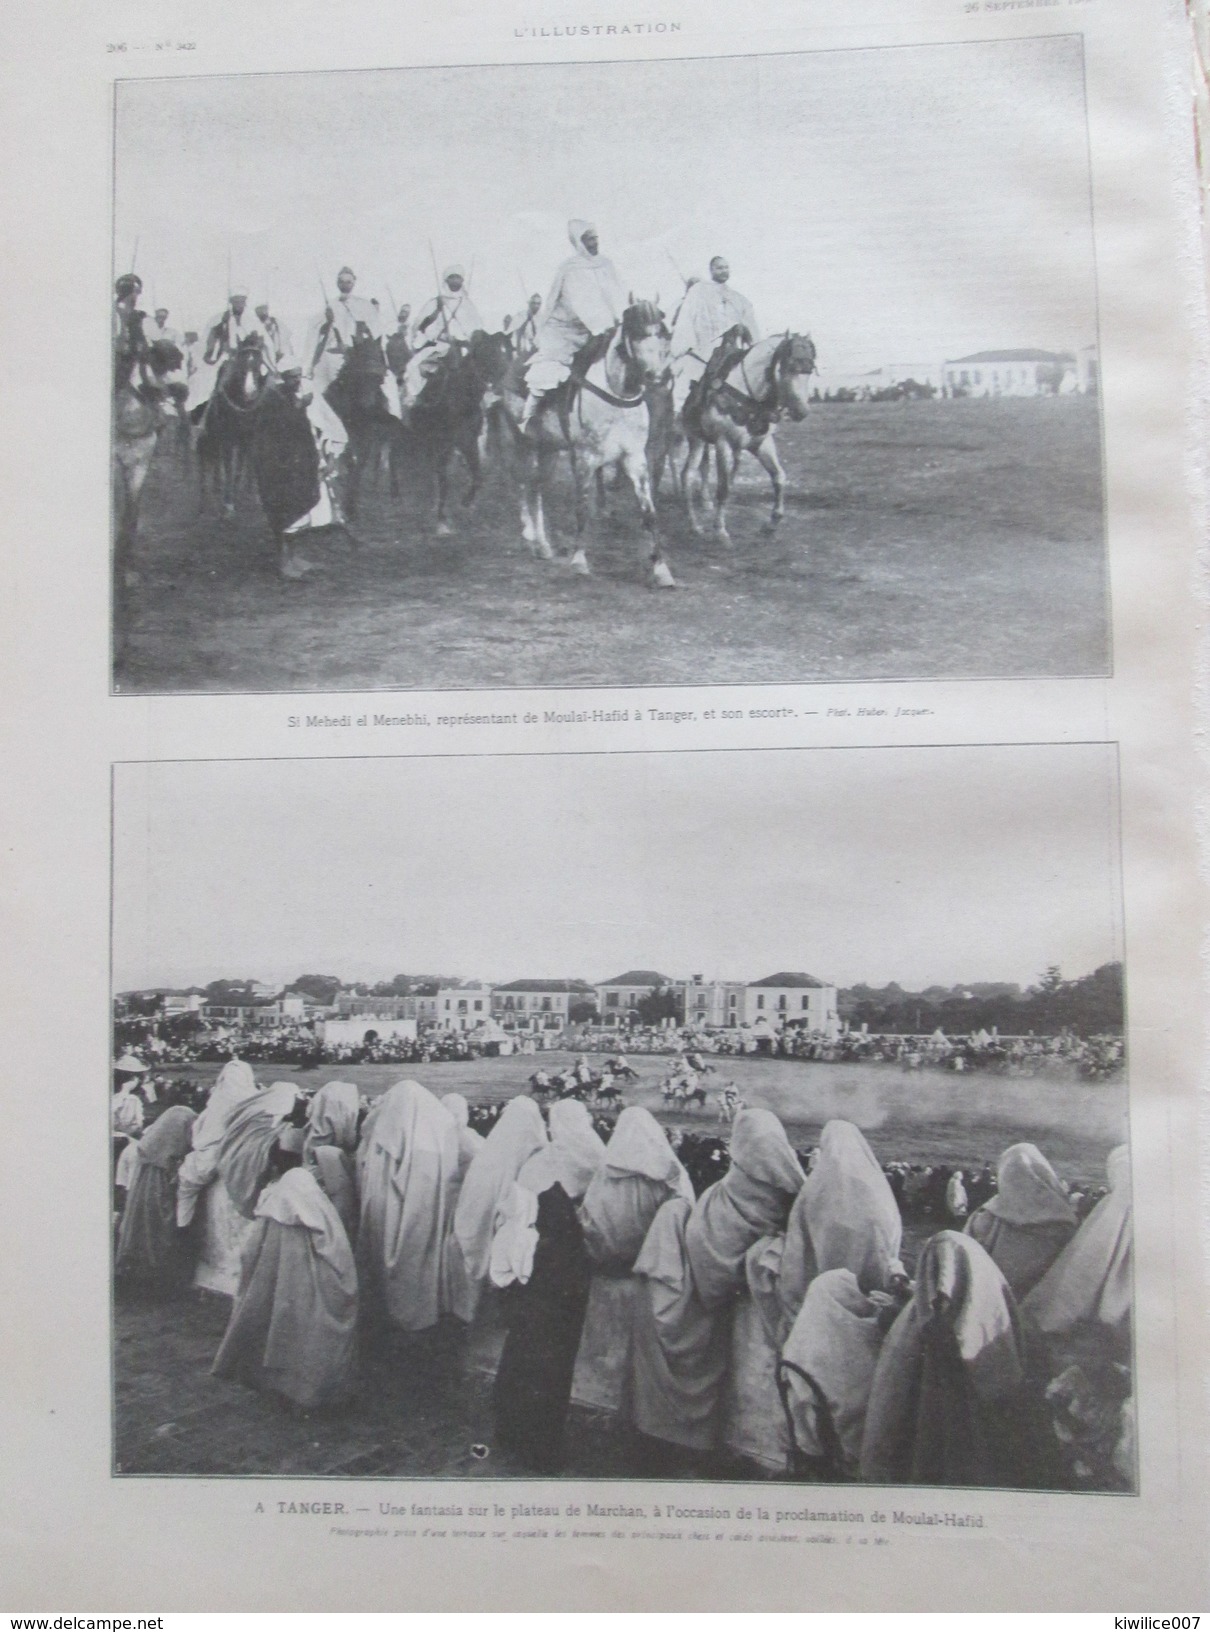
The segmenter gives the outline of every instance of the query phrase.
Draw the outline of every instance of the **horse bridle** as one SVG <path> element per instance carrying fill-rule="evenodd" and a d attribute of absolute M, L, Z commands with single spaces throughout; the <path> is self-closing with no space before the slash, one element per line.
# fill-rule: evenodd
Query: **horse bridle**
<path fill-rule="evenodd" d="M 787 332 L 773 352 L 766 367 L 766 377 L 759 395 L 752 391 L 746 372 L 746 364 L 751 348 L 739 359 L 738 368 L 748 390 L 742 391 L 725 379 L 717 381 L 717 387 L 746 405 L 779 419 L 782 410 L 775 404 L 770 404 L 768 399 L 779 383 L 787 360 L 793 348 L 794 334 Z M 808 375 L 816 370 L 813 362 L 805 371 Z"/>
<path fill-rule="evenodd" d="M 233 400 L 228 391 L 228 380 L 224 380 L 218 387 L 219 393 L 227 406 L 232 412 L 242 415 L 254 413 L 259 407 L 264 382 L 262 382 L 262 391 L 257 393 L 256 399 L 244 407 Z M 262 354 L 257 359 L 257 363 L 264 364 L 268 372 L 272 372 Z M 231 358 L 233 362 L 238 360 L 238 352 Z"/>
<path fill-rule="evenodd" d="M 599 399 L 616 408 L 629 409 L 636 407 L 646 402 L 645 391 L 635 396 L 622 397 L 590 381 L 585 374 L 576 373 L 574 369 L 570 377 L 574 389 L 586 390 Z M 619 349 L 629 362 L 636 362 L 630 339 L 623 331 Z M 608 357 L 608 348 L 600 361 L 606 361 Z"/>

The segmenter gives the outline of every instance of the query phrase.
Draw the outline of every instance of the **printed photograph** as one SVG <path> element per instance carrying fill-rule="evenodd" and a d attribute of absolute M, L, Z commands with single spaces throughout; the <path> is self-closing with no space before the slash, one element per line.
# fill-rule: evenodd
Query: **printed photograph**
<path fill-rule="evenodd" d="M 114 90 L 112 688 L 122 693 L 808 682 L 892 678 L 1106 675 L 1111 667 L 1102 473 L 1096 276 L 1081 37 L 775 55 L 119 81 Z"/>
<path fill-rule="evenodd" d="M 406 759 L 122 763 L 114 771 L 113 1019 L 109 1154 L 112 1187 L 113 1467 L 118 1476 L 685 1479 L 1128 1494 L 1136 1491 L 1131 1190 L 1115 749 L 1107 744 Z"/>

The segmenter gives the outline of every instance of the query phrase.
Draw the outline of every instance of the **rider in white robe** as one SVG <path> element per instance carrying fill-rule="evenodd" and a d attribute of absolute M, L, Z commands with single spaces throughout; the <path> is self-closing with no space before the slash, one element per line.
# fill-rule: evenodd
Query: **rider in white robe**
<path fill-rule="evenodd" d="M 354 295 L 355 273 L 347 266 L 341 269 L 337 278 L 338 297 L 310 324 L 304 351 L 304 367 L 313 380 L 316 396 L 322 396 L 334 382 L 344 365 L 346 355 L 356 338 L 359 324 L 363 324 L 371 339 L 383 347 L 383 359 L 385 364 L 384 325 L 379 308 L 373 301 Z M 389 367 L 385 371 L 382 388 L 388 411 L 397 418 L 400 414 L 398 388 Z"/>
<path fill-rule="evenodd" d="M 519 427 L 524 431 L 543 397 L 569 376 L 575 355 L 590 338 L 608 331 L 620 321 L 627 302 L 626 292 L 614 263 L 599 254 L 599 237 L 593 224 L 574 218 L 568 225 L 569 238 L 576 252 L 560 266 L 538 322 L 536 352 L 526 371 L 527 399 Z"/>
<path fill-rule="evenodd" d="M 688 288 L 674 321 L 670 350 L 670 359 L 673 375 L 673 404 L 677 411 L 682 410 L 692 385 L 701 377 L 718 342 L 727 331 L 738 324 L 746 327 L 753 342 L 760 338 L 753 307 L 747 299 L 729 286 L 730 269 L 725 257 L 717 256 L 710 261 L 710 280 L 697 282 Z"/>
<path fill-rule="evenodd" d="M 414 403 L 427 378 L 431 375 L 438 363 L 448 352 L 451 342 L 466 344 L 477 330 L 483 330 L 485 325 L 465 286 L 465 274 L 462 265 L 455 264 L 446 268 L 442 275 L 442 291 L 422 306 L 412 330 L 413 354 L 405 368 L 403 402 L 409 406 Z"/>
<path fill-rule="evenodd" d="M 268 361 L 276 368 L 280 367 L 281 358 L 293 352 L 289 332 L 279 318 L 272 314 L 267 302 L 261 302 L 255 309 L 255 314 L 260 324 L 265 337 L 265 353 Z"/>
<path fill-rule="evenodd" d="M 206 325 L 201 338 L 197 369 L 190 379 L 187 407 L 190 411 L 209 401 L 213 393 L 219 371 L 224 361 L 235 353 L 242 341 L 254 335 L 264 336 L 259 321 L 247 306 L 247 290 L 238 286 L 230 294 L 226 308 Z"/>

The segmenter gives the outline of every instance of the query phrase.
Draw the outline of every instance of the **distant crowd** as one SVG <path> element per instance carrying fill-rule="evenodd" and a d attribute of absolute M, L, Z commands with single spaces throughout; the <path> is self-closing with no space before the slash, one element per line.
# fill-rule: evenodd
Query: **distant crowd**
<path fill-rule="evenodd" d="M 1110 1078 L 1124 1069 L 1125 1050 L 1121 1035 L 1111 1034 L 1082 1037 L 1068 1029 L 1052 1036 L 1004 1036 L 985 1030 L 951 1036 L 939 1029 L 928 1035 L 877 1034 L 851 1029 L 835 1034 L 795 1027 L 762 1036 L 749 1029 L 708 1029 L 691 1026 L 604 1027 L 580 1024 L 538 1040 L 529 1036 L 510 1039 L 508 1046 L 515 1053 L 536 1053 L 540 1047 L 670 1057 L 690 1050 L 706 1055 L 788 1058 L 831 1063 L 892 1063 L 907 1071 L 924 1068 L 1030 1077 L 1074 1074 L 1090 1080 Z M 500 1039 L 429 1028 L 416 1038 L 372 1035 L 362 1042 L 324 1041 L 316 1024 L 285 1020 L 266 1026 L 205 1026 L 185 1036 L 156 1018 L 118 1020 L 114 1035 L 120 1049 L 131 1049 L 158 1065 L 219 1064 L 235 1056 L 259 1063 L 305 1068 L 334 1064 L 422 1064 L 480 1058 L 500 1052 Z"/>

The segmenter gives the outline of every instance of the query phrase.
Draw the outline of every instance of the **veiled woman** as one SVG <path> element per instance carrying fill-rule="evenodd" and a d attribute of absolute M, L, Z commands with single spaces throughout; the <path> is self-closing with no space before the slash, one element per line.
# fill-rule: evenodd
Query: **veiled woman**
<path fill-rule="evenodd" d="M 867 1409 L 878 1359 L 894 1305 L 884 1294 L 867 1295 L 850 1269 L 840 1268 L 823 1271 L 810 1282 L 802 1305 L 784 1345 L 779 1369 L 798 1453 L 816 1465 L 825 1478 L 851 1478 L 857 1475 Z"/>
<path fill-rule="evenodd" d="M 644 1282 L 636 1301 L 635 1338 L 632 1354 L 633 1425 L 646 1437 L 698 1451 L 714 1448 L 718 1437 L 719 1403 L 727 1366 L 733 1300 L 744 1285 L 745 1255 L 757 1239 L 780 1229 L 803 1181 L 803 1172 L 778 1117 L 765 1110 L 744 1109 L 734 1121 L 729 1172 L 702 1195 L 692 1209 L 679 1199 L 666 1203 L 657 1214 L 634 1269 Z"/>
<path fill-rule="evenodd" d="M 310 1104 L 303 1146 L 303 1165 L 314 1173 L 318 1183 L 334 1206 L 351 1241 L 356 1239 L 359 1205 L 353 1155 L 357 1145 L 360 1097 L 355 1084 L 335 1081 L 323 1085 L 315 1094 Z"/>
<path fill-rule="evenodd" d="M 863 1480 L 894 1484 L 1014 1486 L 1021 1483 L 1026 1462 L 1029 1414 L 1024 1399 L 1026 1357 L 1018 1308 L 1005 1278 L 985 1250 L 969 1236 L 948 1230 L 931 1237 L 921 1253 L 914 1296 L 897 1318 L 882 1347 L 872 1383 L 861 1448 L 860 1473 Z"/>
<path fill-rule="evenodd" d="M 136 1147 L 136 1169 L 129 1187 L 118 1240 L 115 1276 L 118 1284 L 154 1297 L 167 1297 L 186 1289 L 192 1274 L 194 1253 L 190 1236 L 176 1225 L 176 1184 L 179 1167 L 189 1149 L 195 1112 L 181 1105 L 165 1110 L 144 1134 Z"/>
<path fill-rule="evenodd" d="M 458 1132 L 458 1168 L 456 1173 L 452 1203 L 455 1207 L 464 1179 L 472 1161 L 484 1144 L 484 1136 L 469 1126 L 469 1103 L 462 1094 L 455 1092 L 442 1096 L 440 1103 L 453 1118 Z"/>
<path fill-rule="evenodd" d="M 819 1273 L 842 1268 L 849 1269 L 865 1292 L 884 1290 L 905 1276 L 901 1261 L 902 1221 L 890 1184 L 863 1134 L 854 1124 L 837 1118 L 824 1126 L 812 1168 L 791 1211 L 783 1241 L 763 1241 L 751 1250 L 747 1268 L 749 1285 L 773 1345 L 780 1349 L 801 1308 L 810 1282 Z"/>
<path fill-rule="evenodd" d="M 449 1309 L 468 1324 L 474 1317 L 488 1271 L 498 1212 L 526 1162 L 548 1142 L 540 1107 L 532 1098 L 521 1094 L 509 1101 L 468 1168 L 455 1210 L 453 1228 L 447 1237 L 443 1280 Z"/>
<path fill-rule="evenodd" d="M 419 1332 L 434 1326 L 444 1310 L 441 1293 L 443 1249 L 451 1216 L 451 1195 L 458 1167 L 458 1137 L 454 1119 L 433 1094 L 417 1082 L 408 1080 L 395 1084 L 381 1098 L 369 1132 L 361 1166 L 361 1207 L 358 1240 L 358 1259 L 366 1311 L 405 1332 Z"/>
<path fill-rule="evenodd" d="M 192 1126 L 192 1148 L 183 1161 L 178 1180 L 177 1219 L 178 1225 L 185 1226 L 192 1222 L 200 1195 L 213 1181 L 217 1173 L 220 1147 L 231 1120 L 241 1106 L 256 1096 L 258 1091 L 251 1066 L 239 1059 L 231 1059 L 223 1066 L 211 1089 L 206 1105 Z"/>
<path fill-rule="evenodd" d="M 520 1171 L 517 1183 L 538 1195 L 555 1183 L 561 1184 L 566 1195 L 576 1204 L 581 1200 L 605 1158 L 606 1146 L 593 1127 L 590 1112 L 578 1100 L 563 1100 L 551 1105 L 549 1113 L 549 1143 L 529 1159 Z"/>
<path fill-rule="evenodd" d="M 965 1226 L 966 1232 L 980 1242 L 999 1267 L 1019 1301 L 1035 1286 L 1076 1232 L 1077 1218 L 1060 1180 L 1044 1154 L 1032 1143 L 1017 1143 L 1005 1150 L 998 1163 L 997 1193 L 972 1213 Z"/>
<path fill-rule="evenodd" d="M 505 1228 L 519 1235 L 518 1250 L 493 1251 L 492 1279 L 502 1286 L 507 1335 L 495 1381 L 493 1398 L 497 1443 L 534 1471 L 547 1474 L 559 1472 L 576 1357 L 589 1295 L 590 1268 L 574 1203 L 556 1179 L 536 1194 L 519 1183 L 514 1188 L 519 1216 Z M 537 1238 L 530 1243 L 523 1239 L 530 1230 Z M 513 1272 L 501 1271 L 502 1257 Z"/>
<path fill-rule="evenodd" d="M 579 1210 L 587 1251 L 595 1267 L 616 1273 L 631 1271 L 654 1217 L 666 1200 L 679 1195 L 691 1204 L 695 1198 L 689 1178 L 651 1111 L 632 1105 L 621 1112 L 605 1150 L 604 1161 L 591 1180 Z"/>
<path fill-rule="evenodd" d="M 278 1082 L 256 1094 L 238 1107 L 229 1121 L 218 1150 L 217 1170 L 237 1211 L 248 1219 L 254 1217 L 257 1198 L 264 1183 L 270 1153 L 275 1146 L 282 1128 L 293 1117 L 298 1099 L 297 1086 L 289 1082 Z"/>
<path fill-rule="evenodd" d="M 1031 1323 L 1046 1336 L 1063 1336 L 1081 1324 L 1090 1323 L 1120 1335 L 1128 1332 L 1131 1306 L 1132 1220 L 1129 1151 L 1123 1144 L 1112 1151 L 1106 1162 L 1110 1189 L 1087 1216 L 1062 1252 L 1024 1300 L 1023 1309 Z"/>
<path fill-rule="evenodd" d="M 351 1393 L 355 1374 L 358 1285 L 352 1250 L 338 1215 L 311 1172 L 276 1150 L 269 1157 L 269 1179 L 255 1203 L 254 1226 L 244 1251 L 241 1279 L 228 1327 L 212 1368 L 216 1376 L 233 1378 L 280 1395 L 304 1410 L 343 1402 Z"/>

